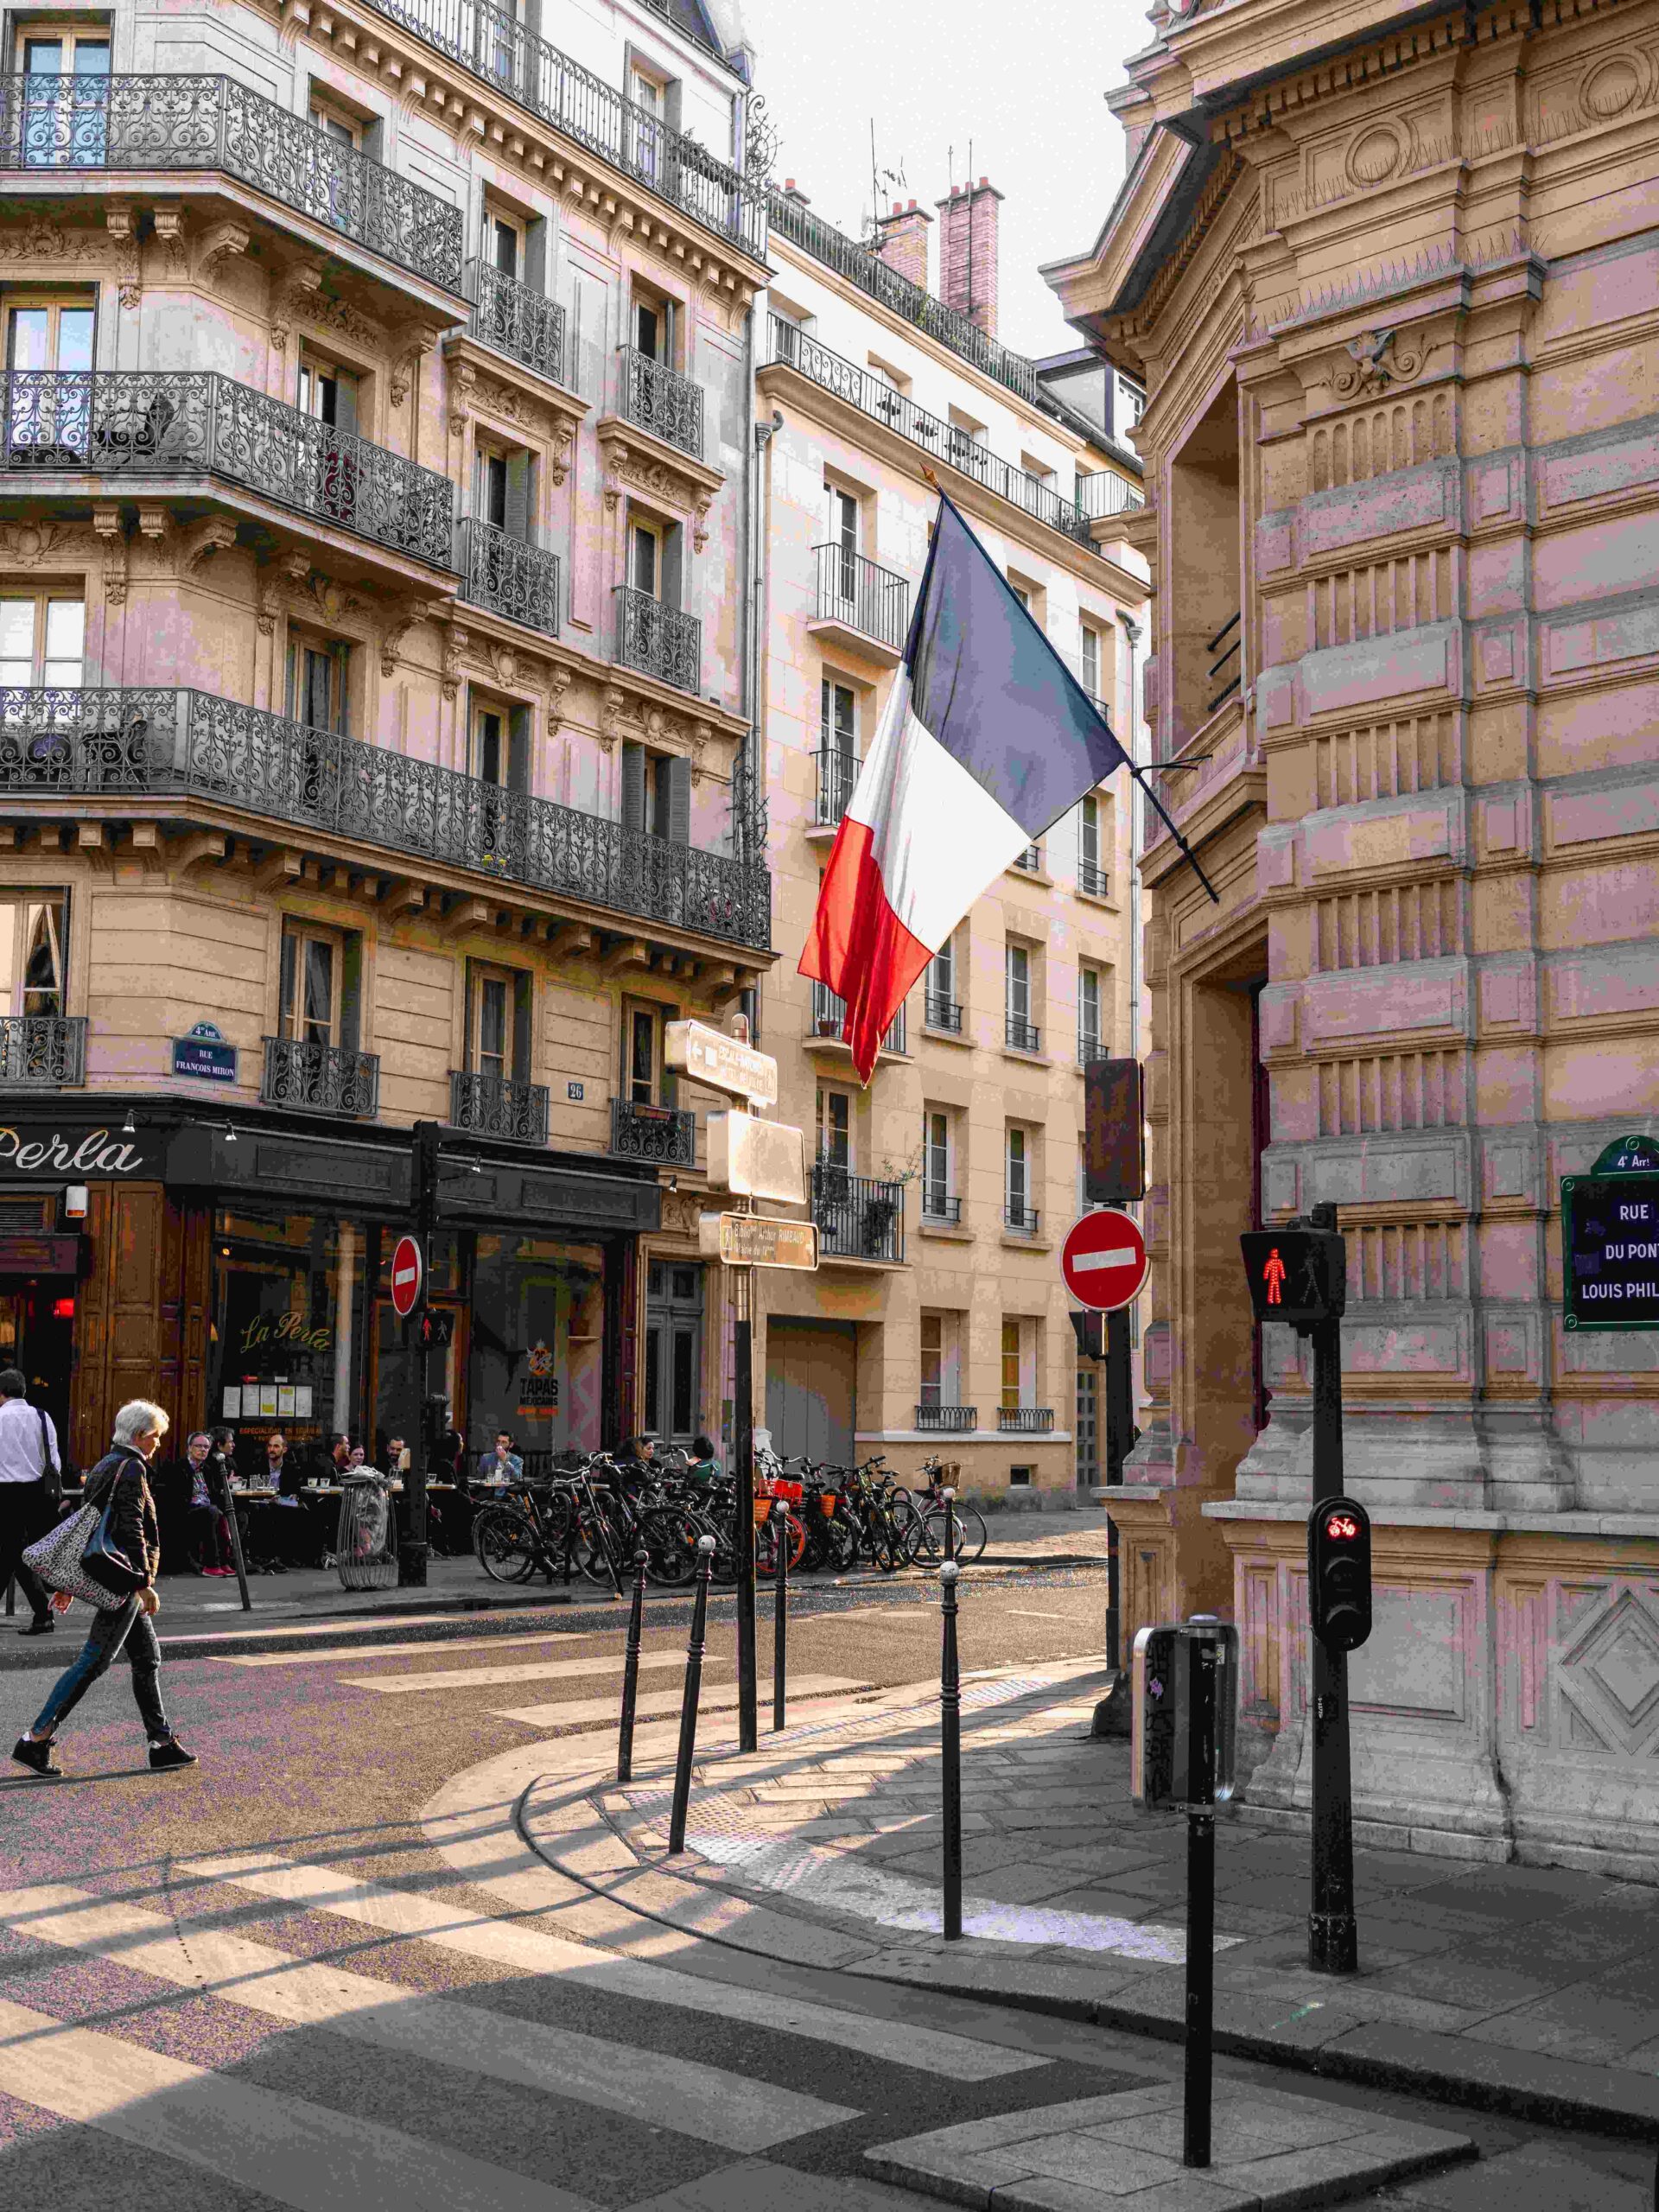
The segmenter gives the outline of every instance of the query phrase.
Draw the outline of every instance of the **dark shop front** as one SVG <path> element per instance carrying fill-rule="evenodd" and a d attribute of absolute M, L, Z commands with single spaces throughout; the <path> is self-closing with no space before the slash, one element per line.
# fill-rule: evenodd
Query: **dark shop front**
<path fill-rule="evenodd" d="M 635 1392 L 638 1236 L 660 1219 L 656 1177 L 584 1156 L 493 1153 L 467 1138 L 444 1148 L 429 1283 L 431 1343 L 418 1370 L 389 1296 L 391 1247 L 410 1224 L 411 1162 L 408 1134 L 276 1128 L 251 1117 L 200 1122 L 168 1101 L 114 1104 L 100 1118 L 44 1110 L 0 1124 L 0 1360 L 21 1364 L 83 1465 L 105 1448 L 115 1408 L 132 1395 L 157 1398 L 181 1429 L 224 1421 L 237 1430 L 243 1457 L 254 1463 L 275 1428 L 305 1458 L 343 1429 L 378 1459 L 390 1433 L 409 1436 L 423 1395 L 442 1396 L 474 1456 L 505 1427 L 531 1452 L 613 1444 L 630 1424 Z"/>

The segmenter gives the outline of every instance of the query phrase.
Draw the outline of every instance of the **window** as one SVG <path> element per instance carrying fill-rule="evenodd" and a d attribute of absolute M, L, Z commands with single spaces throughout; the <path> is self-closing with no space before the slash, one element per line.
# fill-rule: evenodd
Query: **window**
<path fill-rule="evenodd" d="M 950 1115 L 945 1110 L 930 1108 L 924 1113 L 922 1211 L 925 1216 L 942 1222 L 959 1217 L 959 1205 L 954 1196 L 954 1144 Z"/>
<path fill-rule="evenodd" d="M 469 1072 L 503 1083 L 526 1073 L 530 1027 L 529 976 L 484 963 L 468 963 L 466 1062 Z"/>
<path fill-rule="evenodd" d="M 1023 1325 L 1019 1319 L 1005 1317 L 1001 1324 L 1000 1374 L 1000 1407 L 1003 1412 L 1017 1411 L 1022 1404 L 1023 1354 Z"/>
<path fill-rule="evenodd" d="M 499 709 L 480 706 L 474 709 L 471 773 L 479 779 L 493 785 L 504 785 L 507 780 L 508 735 L 506 717 Z"/>
<path fill-rule="evenodd" d="M 499 273 L 515 281 L 521 276 L 524 258 L 522 231 L 517 222 L 493 211 L 486 211 L 484 251 L 487 263 Z"/>
<path fill-rule="evenodd" d="M 482 519 L 504 531 L 507 525 L 508 489 L 508 461 L 505 454 L 480 447 L 476 458 L 476 512 Z"/>
<path fill-rule="evenodd" d="M 861 517 L 859 502 L 855 495 L 832 484 L 826 486 L 829 512 L 829 533 L 830 541 L 841 549 L 844 555 L 855 556 L 860 548 Z"/>
<path fill-rule="evenodd" d="M 33 168 L 100 167 L 106 148 L 105 100 L 111 66 L 111 43 L 107 25 L 89 23 L 86 29 L 31 26 L 18 35 L 15 49 L 16 66 L 23 74 L 22 130 L 23 166 Z"/>
<path fill-rule="evenodd" d="M 821 682 L 821 746 L 825 753 L 835 753 L 850 763 L 857 758 L 858 699 L 854 688 L 828 677 Z"/>
<path fill-rule="evenodd" d="M 71 296 L 60 300 L 33 300 L 9 304 L 7 314 L 7 365 L 13 371 L 86 372 L 93 366 L 94 306 L 84 297 Z"/>
<path fill-rule="evenodd" d="M 301 411 L 340 430 L 353 432 L 358 428 L 359 380 L 354 373 L 320 358 L 308 355 L 302 359 L 299 368 L 298 404 Z"/>
<path fill-rule="evenodd" d="M 110 34 L 106 25 L 85 29 L 31 27 L 18 38 L 19 60 L 22 71 L 27 75 L 105 77 L 110 73 Z"/>
<path fill-rule="evenodd" d="M 652 524 L 636 519 L 631 523 L 629 543 L 629 582 L 634 590 L 654 598 L 660 596 L 662 572 L 662 546 L 659 531 Z"/>
<path fill-rule="evenodd" d="M 625 1011 L 625 1047 L 624 1093 L 628 1103 L 636 1105 L 665 1104 L 663 1055 L 664 1011 L 661 1007 L 631 1004 Z"/>
<path fill-rule="evenodd" d="M 302 638 L 290 639 L 288 649 L 288 710 L 289 717 L 313 729 L 341 735 L 349 734 L 348 683 L 349 646 L 340 641 L 313 643 Z"/>
<path fill-rule="evenodd" d="M 959 1363 L 959 1314 L 951 1312 L 924 1311 L 919 1317 L 920 1368 L 918 1401 L 923 1407 L 955 1406 L 960 1402 Z"/>
<path fill-rule="evenodd" d="M 49 592 L 0 594 L 0 688 L 79 688 L 81 683 L 86 610 L 81 598 Z"/>
<path fill-rule="evenodd" d="M 1030 1134 L 1024 1127 L 1010 1124 L 1006 1132 L 1005 1173 L 1005 1200 L 1007 1225 L 1019 1231 L 1033 1228 L 1036 1222 L 1029 1204 L 1032 1191 Z"/>
<path fill-rule="evenodd" d="M 9 1015 L 58 1017 L 65 1013 L 65 950 L 67 938 L 67 893 L 38 891 L 0 897 L 0 976 L 4 976 L 5 997 L 0 1011 Z"/>
<path fill-rule="evenodd" d="M 1033 960 L 1030 947 L 1009 939 L 1005 948 L 1005 1042 L 1010 1049 L 1035 1052 L 1040 1046 L 1040 1030 L 1030 1020 L 1033 1007 Z"/>
<path fill-rule="evenodd" d="M 1090 794 L 1080 802 L 1079 820 L 1079 855 L 1085 869 L 1097 874 L 1100 861 L 1100 810 L 1098 798 Z"/>
<path fill-rule="evenodd" d="M 821 1162 L 849 1171 L 853 1162 L 852 1128 L 852 1097 L 848 1091 L 820 1087 L 817 1093 L 817 1155 Z"/>
<path fill-rule="evenodd" d="M 286 1039 L 327 1046 L 341 1042 L 344 946 L 339 932 L 292 924 L 284 929 L 282 943 L 280 1035 Z"/>
<path fill-rule="evenodd" d="M 871 353 L 868 358 L 868 366 L 870 373 L 877 381 L 887 386 L 897 394 L 906 394 L 911 387 L 911 378 L 895 367 Z"/>
<path fill-rule="evenodd" d="M 683 845 L 690 842 L 690 761 L 684 756 L 656 753 L 632 741 L 624 741 L 621 758 L 622 823 L 625 830 L 645 833 Z"/>
<path fill-rule="evenodd" d="M 1081 663 L 1081 680 L 1083 688 L 1094 701 L 1102 701 L 1101 674 L 1102 661 L 1100 632 L 1086 623 L 1082 626 L 1080 635 Z"/>
<path fill-rule="evenodd" d="M 924 1019 L 927 1027 L 961 1033 L 962 1009 L 957 995 L 957 969 L 955 940 L 949 938 L 931 959 L 925 975 Z"/>
<path fill-rule="evenodd" d="M 359 149 L 362 149 L 365 136 L 364 126 L 356 119 L 313 94 L 309 106 L 308 118 L 313 126 L 335 143 Z"/>
<path fill-rule="evenodd" d="M 660 295 L 644 291 L 635 285 L 631 308 L 631 340 L 635 350 L 650 360 L 672 366 L 676 334 L 674 303 Z"/>
<path fill-rule="evenodd" d="M 1096 968 L 1086 966 L 1079 968 L 1077 982 L 1078 1060 L 1084 1066 L 1104 1056 L 1103 1022 L 1104 995 L 1103 972 Z"/>

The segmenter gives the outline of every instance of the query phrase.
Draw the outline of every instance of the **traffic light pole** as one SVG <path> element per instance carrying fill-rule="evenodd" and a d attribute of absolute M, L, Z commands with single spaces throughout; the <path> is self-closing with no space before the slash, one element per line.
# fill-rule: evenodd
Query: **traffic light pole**
<path fill-rule="evenodd" d="M 428 1445 L 426 1412 L 431 1247 L 436 1217 L 441 1130 L 435 1122 L 418 1122 L 414 1126 L 411 1162 L 411 1188 L 416 1236 L 421 1248 L 422 1291 L 416 1307 L 404 1322 L 405 1357 L 410 1411 L 405 1438 L 411 1462 L 404 1481 L 402 1532 L 398 1544 L 398 1587 L 424 1587 L 428 1580 L 427 1471 Z"/>
<path fill-rule="evenodd" d="M 1311 1661 L 1310 1714 L 1313 1728 L 1312 1897 L 1309 1923 L 1309 1967 L 1314 1972 L 1345 1975 L 1357 1972 L 1357 1929 L 1353 1888 L 1352 1821 L 1347 1656 L 1310 1631 Z M 1344 1492 L 1340 1319 L 1312 1325 L 1313 1503 Z"/>
<path fill-rule="evenodd" d="M 753 1409 L 753 1313 L 754 1268 L 741 1264 L 731 1268 L 734 1314 L 734 1433 L 736 1606 L 738 1688 L 738 1738 L 740 1751 L 753 1752 L 758 1748 L 757 1649 Z"/>

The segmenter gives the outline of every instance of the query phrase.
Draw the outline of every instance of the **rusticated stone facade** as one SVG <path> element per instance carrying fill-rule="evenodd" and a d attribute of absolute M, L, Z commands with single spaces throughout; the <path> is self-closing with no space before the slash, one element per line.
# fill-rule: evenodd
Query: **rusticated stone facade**
<path fill-rule="evenodd" d="M 1330 16 L 1243 4 L 1154 10 L 1154 38 L 1111 102 L 1129 135 L 1130 181 L 1095 251 L 1048 272 L 1074 323 L 1150 387 L 1137 439 L 1147 463 L 1156 642 L 1147 683 L 1165 790 L 1222 899 L 1211 906 L 1166 835 L 1147 854 L 1154 1314 L 1146 1365 L 1154 1409 L 1122 1511 L 1129 1625 L 1205 1602 L 1234 1613 L 1243 1633 L 1249 1802 L 1264 1820 L 1295 1820 L 1306 1804 L 1305 1516 L 1310 1501 L 1309 1370 L 1290 1331 L 1253 1338 L 1236 1234 L 1333 1200 L 1347 1241 L 1346 1467 L 1376 1520 L 1376 1633 L 1354 1666 L 1356 1786 L 1362 1833 L 1463 1856 L 1551 1858 L 1659 1876 L 1659 1340 L 1563 1331 L 1559 1185 L 1623 1132 L 1659 1125 L 1659 398 L 1653 372 L 1659 325 L 1659 10 L 1646 3 L 1478 7 L 1427 19 L 1382 3 Z"/>

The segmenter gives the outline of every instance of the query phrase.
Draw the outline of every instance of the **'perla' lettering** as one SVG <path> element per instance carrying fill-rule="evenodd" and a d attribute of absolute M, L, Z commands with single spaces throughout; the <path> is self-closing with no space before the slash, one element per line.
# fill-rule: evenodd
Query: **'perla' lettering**
<path fill-rule="evenodd" d="M 130 1175 L 143 1166 L 142 1155 L 135 1145 L 122 1141 L 103 1127 L 87 1132 L 72 1143 L 56 1131 L 47 1139 L 25 1141 L 16 1128 L 0 1125 L 0 1168 L 9 1167 L 24 1175 L 46 1171 L 64 1174 L 99 1173 L 112 1175 Z"/>

